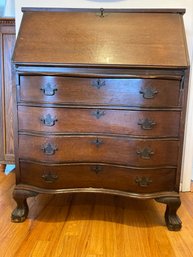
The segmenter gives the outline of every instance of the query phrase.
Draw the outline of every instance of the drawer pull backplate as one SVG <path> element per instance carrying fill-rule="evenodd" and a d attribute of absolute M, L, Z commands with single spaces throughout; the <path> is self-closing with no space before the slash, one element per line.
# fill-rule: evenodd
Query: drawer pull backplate
<path fill-rule="evenodd" d="M 42 175 L 42 179 L 47 183 L 51 183 L 55 182 L 58 178 L 58 176 L 54 174 L 53 175 L 50 171 L 49 173 L 45 174 Z"/>
<path fill-rule="evenodd" d="M 145 149 L 141 149 L 136 152 L 141 158 L 147 160 L 151 159 L 151 156 L 155 154 L 154 153 L 152 149 L 148 148 L 143 148 Z"/>
<path fill-rule="evenodd" d="M 43 145 L 42 146 L 41 148 L 46 155 L 54 155 L 56 150 L 58 150 L 56 146 L 57 145 L 54 145 L 50 143 L 47 143 Z"/>
<path fill-rule="evenodd" d="M 55 93 L 57 90 L 56 85 L 52 85 L 49 83 L 48 83 L 39 89 L 44 92 L 42 93 L 47 96 L 51 96 L 55 95 Z"/>
<path fill-rule="evenodd" d="M 135 180 L 136 183 L 141 187 L 145 187 L 150 186 L 148 185 L 152 183 L 152 179 L 151 179 L 147 177 L 137 177 Z"/>
<path fill-rule="evenodd" d="M 57 121 L 58 121 L 56 117 L 53 117 L 49 114 L 47 114 L 40 119 L 43 123 L 44 125 L 49 126 L 54 126 Z"/>
<path fill-rule="evenodd" d="M 156 94 L 158 94 L 158 91 L 156 89 L 149 87 L 146 88 L 139 91 L 139 93 L 143 95 L 143 98 L 147 99 L 151 99 L 155 97 Z"/>
<path fill-rule="evenodd" d="M 139 119 L 138 124 L 139 125 L 140 125 L 142 129 L 147 130 L 151 130 L 156 124 L 156 122 L 147 118 L 146 119 L 142 120 L 144 119 Z"/>

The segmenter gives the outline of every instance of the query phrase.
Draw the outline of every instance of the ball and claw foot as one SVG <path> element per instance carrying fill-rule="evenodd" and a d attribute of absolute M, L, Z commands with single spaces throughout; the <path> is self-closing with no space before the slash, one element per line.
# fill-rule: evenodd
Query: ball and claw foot
<path fill-rule="evenodd" d="M 169 210 L 168 212 L 167 208 L 168 210 L 168 206 L 167 206 L 165 214 L 165 221 L 168 228 L 168 230 L 173 231 L 179 231 L 181 229 L 182 225 L 182 223 L 180 219 L 177 214 L 169 214 Z"/>
<path fill-rule="evenodd" d="M 173 231 L 178 231 L 181 229 L 182 225 L 182 223 L 180 219 L 176 213 L 181 204 L 180 198 L 178 197 L 161 197 L 154 199 L 158 202 L 163 203 L 167 205 L 165 213 L 165 219 L 166 225 L 168 229 L 168 230 Z"/>
<path fill-rule="evenodd" d="M 12 213 L 11 217 L 11 221 L 16 223 L 20 223 L 24 221 L 25 221 L 26 217 L 27 218 L 29 210 L 27 203 L 27 198 L 30 197 L 36 196 L 38 193 L 36 192 L 20 189 L 15 188 L 13 192 L 13 197 L 17 204 L 17 206 Z"/>
<path fill-rule="evenodd" d="M 28 208 L 15 208 L 13 212 L 12 213 L 11 217 L 11 221 L 16 223 L 20 223 L 24 221 L 25 221 L 26 217 L 27 219 L 28 213 Z"/>

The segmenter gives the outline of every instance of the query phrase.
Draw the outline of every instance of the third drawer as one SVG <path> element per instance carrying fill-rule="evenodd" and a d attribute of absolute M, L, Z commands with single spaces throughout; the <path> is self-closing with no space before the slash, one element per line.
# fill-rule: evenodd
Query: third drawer
<path fill-rule="evenodd" d="M 178 147 L 179 141 L 175 140 L 158 140 L 146 139 L 146 140 L 122 137 L 96 136 L 48 136 L 19 135 L 19 158 L 47 162 L 56 162 L 60 163 L 73 162 L 94 162 L 111 163 L 138 166 L 155 166 L 176 165 L 178 157 Z"/>

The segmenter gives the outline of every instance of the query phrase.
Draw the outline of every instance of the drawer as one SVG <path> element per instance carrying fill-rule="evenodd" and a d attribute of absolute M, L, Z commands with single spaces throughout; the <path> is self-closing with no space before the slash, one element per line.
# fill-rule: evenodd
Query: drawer
<path fill-rule="evenodd" d="M 177 165 L 178 149 L 178 141 L 174 140 L 152 140 L 148 139 L 146 140 L 130 139 L 122 137 L 108 137 L 102 136 L 98 137 L 94 136 L 53 136 L 47 137 L 39 136 L 19 135 L 19 158 L 35 160 L 47 162 L 94 162 L 122 164 L 136 166 L 148 166 L 171 165 Z"/>
<path fill-rule="evenodd" d="M 179 104 L 180 80 L 156 79 L 139 79 L 135 78 L 125 79 L 121 78 L 117 79 L 80 78 L 52 76 L 20 76 L 20 94 L 19 101 L 65 104 L 88 105 L 107 105 L 126 106 L 157 107 L 167 107 L 178 106 Z"/>
<path fill-rule="evenodd" d="M 18 106 L 19 126 L 19 130 L 23 131 L 33 131 L 55 133 L 96 133 L 119 134 L 139 136 L 164 137 L 178 137 L 179 132 L 180 112 L 164 111 L 135 111 L 119 110 L 97 109 L 87 109 L 65 108 L 48 108 L 34 107 Z"/>
<path fill-rule="evenodd" d="M 41 165 L 25 162 L 20 162 L 20 173 L 21 171 L 20 183 L 24 183 L 30 185 L 48 189 L 81 188 L 102 188 L 116 190 L 120 190 L 137 193 L 149 193 L 174 190 L 176 169 L 134 169 L 130 168 L 104 165 L 90 164 L 81 164 L 61 165 L 59 166 L 55 165 L 51 166 L 47 165 Z"/>

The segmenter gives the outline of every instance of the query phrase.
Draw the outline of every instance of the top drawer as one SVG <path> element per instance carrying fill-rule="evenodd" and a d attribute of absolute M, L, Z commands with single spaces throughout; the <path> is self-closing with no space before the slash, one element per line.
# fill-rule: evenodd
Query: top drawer
<path fill-rule="evenodd" d="M 142 107 L 174 107 L 179 105 L 180 84 L 180 80 L 158 79 L 119 78 L 88 78 L 70 77 L 48 76 L 20 76 L 20 86 L 19 101 L 47 103 L 86 105 L 107 105 L 135 107 L 135 106 Z"/>

